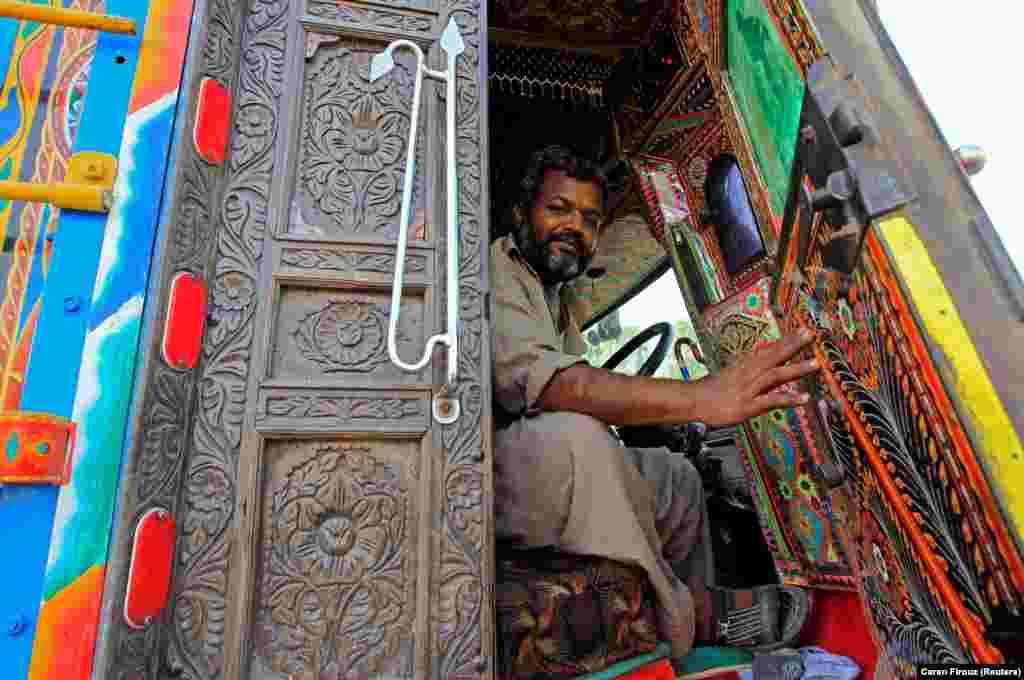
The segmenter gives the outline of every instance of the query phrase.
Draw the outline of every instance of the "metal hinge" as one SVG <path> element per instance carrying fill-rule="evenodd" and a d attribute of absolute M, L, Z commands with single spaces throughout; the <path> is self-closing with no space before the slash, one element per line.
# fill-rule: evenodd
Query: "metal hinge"
<path fill-rule="evenodd" d="M 832 235 L 821 251 L 825 268 L 844 276 L 852 276 L 858 265 L 865 235 L 871 222 L 916 200 L 916 195 L 902 179 L 896 161 L 886 146 L 870 113 L 872 98 L 853 75 L 824 56 L 809 68 L 788 196 L 783 221 L 779 257 L 786 257 L 792 238 L 802 238 L 795 269 L 802 270 L 810 245 L 805 232 L 811 221 L 808 216 L 820 212 L 833 228 Z M 809 192 L 806 183 L 808 179 L 814 188 Z"/>

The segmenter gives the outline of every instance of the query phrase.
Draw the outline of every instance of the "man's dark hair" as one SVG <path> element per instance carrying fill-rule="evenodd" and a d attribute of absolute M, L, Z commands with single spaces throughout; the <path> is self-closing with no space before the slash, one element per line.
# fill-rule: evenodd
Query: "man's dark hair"
<path fill-rule="evenodd" d="M 515 205 L 527 214 L 540 193 L 546 172 L 553 170 L 565 172 L 568 177 L 580 181 L 591 182 L 598 185 L 601 191 L 602 203 L 607 206 L 609 195 L 608 179 L 603 168 L 594 161 L 574 153 L 564 146 L 551 145 L 534 152 L 529 158 L 520 187 L 520 193 Z"/>

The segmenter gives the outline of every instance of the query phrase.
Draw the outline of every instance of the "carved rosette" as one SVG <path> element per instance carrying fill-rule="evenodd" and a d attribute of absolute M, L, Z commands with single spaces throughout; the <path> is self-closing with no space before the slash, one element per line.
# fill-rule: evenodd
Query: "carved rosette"
<path fill-rule="evenodd" d="M 376 460 L 369 447 L 321 446 L 277 482 L 266 502 L 263 521 L 262 575 L 259 580 L 255 649 L 265 667 L 284 675 L 345 678 L 380 673 L 399 656 L 400 644 L 412 636 L 411 603 L 415 602 L 408 535 L 410 500 L 393 465 Z"/>
<path fill-rule="evenodd" d="M 293 338 L 303 357 L 321 366 L 325 372 L 348 371 L 368 372 L 388 360 L 386 345 L 387 312 L 376 305 L 350 300 L 340 300 L 331 302 L 319 310 L 310 313 L 300 320 L 292 334 Z"/>

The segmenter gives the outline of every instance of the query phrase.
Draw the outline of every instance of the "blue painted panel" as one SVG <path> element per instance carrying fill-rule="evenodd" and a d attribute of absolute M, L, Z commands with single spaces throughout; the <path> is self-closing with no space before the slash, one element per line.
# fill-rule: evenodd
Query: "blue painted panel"
<path fill-rule="evenodd" d="M 108 216 L 69 211 L 61 213 L 57 237 L 20 408 L 71 416 L 98 266 Z M 13 572 L 0 583 L 0 621 L 7 622 L 24 615 L 33 625 L 18 637 L 0 637 L 0 654 L 4 678 L 25 679 L 31 659 L 34 625 L 42 599 L 42 589 L 58 493 L 57 487 L 36 487 L 14 490 L 7 488 L 0 500 L 0 533 L 5 548 L 17 548 Z M 102 151 L 117 156 L 120 149 L 139 53 L 139 37 L 99 34 L 74 150 Z M 134 19 L 144 27 L 149 0 L 107 0 L 106 12 Z M 79 304 L 76 311 L 65 311 L 66 301 Z"/>

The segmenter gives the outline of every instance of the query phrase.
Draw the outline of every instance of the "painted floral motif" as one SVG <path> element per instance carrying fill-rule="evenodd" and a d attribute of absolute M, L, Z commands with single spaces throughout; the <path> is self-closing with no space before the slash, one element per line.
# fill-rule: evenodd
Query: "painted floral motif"
<path fill-rule="evenodd" d="M 819 500 L 818 488 L 808 473 L 802 473 L 797 480 L 797 486 L 803 496 L 817 500 Z"/>

